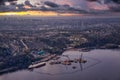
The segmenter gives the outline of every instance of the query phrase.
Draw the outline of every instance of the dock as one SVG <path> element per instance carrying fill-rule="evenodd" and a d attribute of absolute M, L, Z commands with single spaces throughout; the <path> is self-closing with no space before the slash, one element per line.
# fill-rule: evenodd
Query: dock
<path fill-rule="evenodd" d="M 80 59 L 76 59 L 72 60 L 65 60 L 61 61 L 63 60 L 59 61 L 52 61 L 48 64 L 52 65 L 57 64 L 67 65 L 71 65 L 73 63 L 86 63 L 87 61 L 88 60 Z"/>
<path fill-rule="evenodd" d="M 28 67 L 28 69 L 30 69 L 42 67 L 46 65 L 46 63 L 44 62 L 40 62 L 42 63 L 33 64 Z"/>

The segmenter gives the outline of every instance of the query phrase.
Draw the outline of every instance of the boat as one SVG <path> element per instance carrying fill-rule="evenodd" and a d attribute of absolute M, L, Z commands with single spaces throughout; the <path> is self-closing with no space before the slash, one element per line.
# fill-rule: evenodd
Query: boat
<path fill-rule="evenodd" d="M 72 65 L 70 64 L 72 63 L 67 60 L 64 61 L 60 64 L 67 65 Z"/>
<path fill-rule="evenodd" d="M 71 68 L 75 69 L 78 67 L 74 66 Z"/>
<path fill-rule="evenodd" d="M 54 61 L 56 62 L 51 62 L 48 64 L 52 65 L 57 64 L 61 64 L 61 62 L 59 61 Z"/>
<path fill-rule="evenodd" d="M 41 62 L 36 64 L 31 64 L 28 68 L 30 69 L 42 67 L 46 65 L 46 63 L 45 62 Z"/>
<path fill-rule="evenodd" d="M 86 63 L 88 61 L 83 59 L 82 59 L 78 59 L 76 60 L 80 63 Z"/>

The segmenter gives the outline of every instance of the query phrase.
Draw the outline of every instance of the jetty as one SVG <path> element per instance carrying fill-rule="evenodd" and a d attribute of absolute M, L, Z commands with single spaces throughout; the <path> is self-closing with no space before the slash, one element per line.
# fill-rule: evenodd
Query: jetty
<path fill-rule="evenodd" d="M 30 69 L 37 68 L 45 66 L 47 64 L 45 62 L 41 62 L 36 64 L 32 64 L 27 68 Z"/>

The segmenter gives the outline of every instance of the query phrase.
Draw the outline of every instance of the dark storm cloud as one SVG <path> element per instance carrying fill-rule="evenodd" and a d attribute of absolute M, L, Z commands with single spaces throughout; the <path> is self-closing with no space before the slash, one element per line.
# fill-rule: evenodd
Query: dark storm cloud
<path fill-rule="evenodd" d="M 62 13 L 61 12 L 63 13 L 66 12 L 79 13 L 83 13 L 87 12 L 78 8 L 76 8 L 68 4 L 58 4 L 54 2 L 50 1 L 44 1 L 44 3 L 42 7 L 40 7 L 40 10 L 47 11 L 54 11 Z M 47 4 L 48 7 L 46 7 Z"/>
<path fill-rule="evenodd" d="M 114 2 L 120 4 L 120 0 L 111 0 Z"/>
<path fill-rule="evenodd" d="M 115 11 L 120 12 L 120 0 L 109 0 L 113 2 L 114 3 L 108 3 L 108 5 L 111 11 L 113 11 L 117 12 Z"/>
<path fill-rule="evenodd" d="M 59 5 L 55 3 L 50 1 L 47 1 L 43 3 L 46 5 L 52 7 L 59 7 Z"/>
<path fill-rule="evenodd" d="M 33 6 L 30 1 L 26 0 L 24 3 L 24 5 L 26 5 L 32 7 L 33 7 Z"/>
<path fill-rule="evenodd" d="M 16 2 L 18 0 L 0 0 L 0 11 L 9 11 L 14 8 L 15 8 Z M 5 2 L 6 4 L 6 2 L 10 4 L 9 8 L 8 6 L 6 6 Z M 10 10 L 10 8 L 11 8 L 11 9 Z"/>
<path fill-rule="evenodd" d="M 65 12 L 80 12 L 78 13 L 85 12 L 95 11 L 93 10 L 98 11 L 96 10 L 102 11 L 106 11 L 104 10 L 109 11 L 107 10 L 112 11 L 120 11 L 120 0 L 55 0 L 57 1 L 51 0 L 36 0 L 36 2 L 35 2 L 31 0 L 24 0 L 20 4 L 20 1 L 22 1 L 22 0 L 20 0 L 19 0 L 18 1 L 17 5 L 15 2 L 16 1 L 18 0 L 5 0 L 0 0 L 0 10 L 5 10 L 6 12 L 9 8 L 9 10 L 13 10 L 13 8 L 14 7 L 18 7 L 18 9 L 16 10 L 15 8 L 14 10 L 19 11 L 22 10 L 37 10 L 50 11 Z M 6 7 L 5 2 L 9 2 L 10 4 L 8 7 L 7 5 Z"/>
<path fill-rule="evenodd" d="M 7 2 L 11 2 L 16 1 L 18 0 L 0 0 L 0 5 L 4 5 L 6 1 Z"/>

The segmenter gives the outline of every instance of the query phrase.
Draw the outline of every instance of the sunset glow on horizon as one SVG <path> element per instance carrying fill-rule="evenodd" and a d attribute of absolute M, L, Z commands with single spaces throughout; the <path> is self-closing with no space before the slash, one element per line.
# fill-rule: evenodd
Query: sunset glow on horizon
<path fill-rule="evenodd" d="M 15 15 L 21 16 L 25 15 L 38 16 L 81 16 L 83 14 L 71 13 L 60 13 L 52 11 L 25 11 L 17 12 L 11 11 L 13 12 L 0 12 L 0 16 L 3 16 L 8 15 L 6 16 Z"/>

